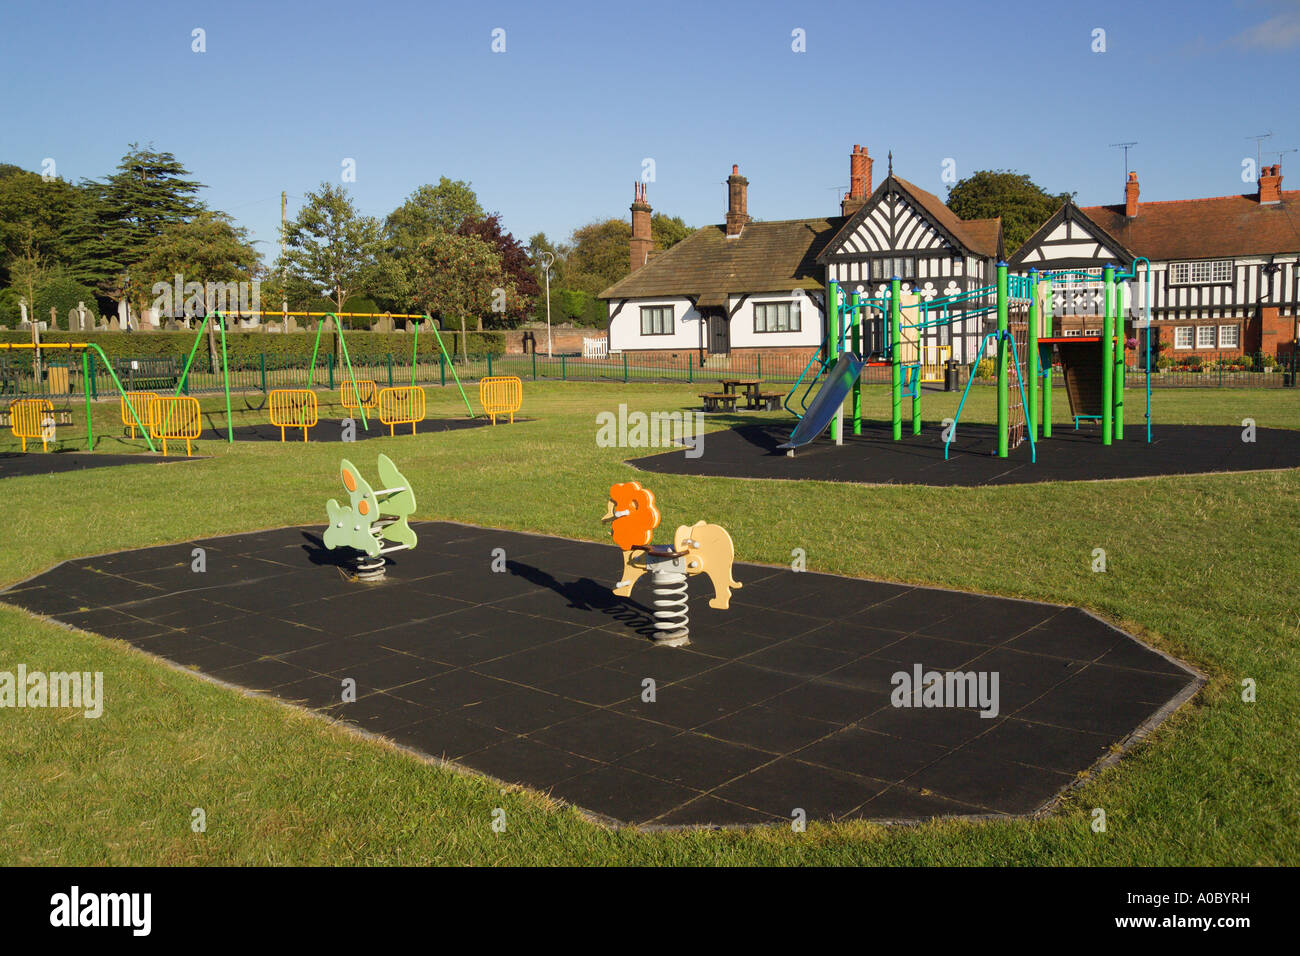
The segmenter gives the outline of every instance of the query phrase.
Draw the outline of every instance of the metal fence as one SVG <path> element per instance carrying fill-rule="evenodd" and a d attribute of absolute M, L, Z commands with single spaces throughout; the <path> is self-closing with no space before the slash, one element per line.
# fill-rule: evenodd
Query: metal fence
<path fill-rule="evenodd" d="M 616 355 L 604 358 L 584 358 L 579 355 L 522 355 L 455 357 L 454 368 L 461 381 L 473 381 L 489 375 L 514 375 L 526 380 L 697 384 L 708 389 L 728 378 L 753 378 L 779 386 L 793 384 L 804 370 L 808 360 L 788 355 L 712 357 L 702 366 L 695 355 L 655 358 Z M 1300 357 L 1288 356 L 1279 360 L 1254 355 L 1247 360 L 1224 360 L 1197 366 L 1177 366 L 1152 372 L 1153 387 L 1295 387 Z M 336 389 L 349 378 L 347 369 L 326 352 L 309 377 L 306 359 L 258 356 L 256 360 L 232 366 L 229 371 L 232 391 L 264 393 L 276 388 L 320 387 Z M 82 391 L 80 363 L 47 362 L 38 382 L 29 366 L 0 363 L 0 396 L 17 397 L 24 395 L 78 396 Z M 410 356 L 389 354 L 379 361 L 358 361 L 351 366 L 357 379 L 370 379 L 381 387 L 406 384 L 453 385 L 452 365 L 444 358 L 416 364 L 413 376 Z M 113 359 L 114 368 L 124 388 L 174 392 L 182 365 L 176 358 Z M 201 359 L 191 368 L 184 392 L 198 394 L 222 391 L 222 375 Z M 117 391 L 102 364 L 96 363 L 91 384 L 92 398 L 111 397 Z M 868 367 L 862 374 L 867 384 L 888 384 L 892 371 L 887 367 Z M 1145 373 L 1132 366 L 1126 370 L 1126 388 L 1144 388 Z M 992 377 L 977 375 L 975 384 L 993 384 Z M 971 369 L 960 368 L 959 385 L 964 384 Z"/>

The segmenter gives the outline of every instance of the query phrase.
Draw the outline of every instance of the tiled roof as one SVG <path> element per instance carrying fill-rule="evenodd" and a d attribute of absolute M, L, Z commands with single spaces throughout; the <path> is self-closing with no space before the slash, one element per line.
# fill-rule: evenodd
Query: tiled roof
<path fill-rule="evenodd" d="M 1109 233 L 1131 253 L 1157 261 L 1212 258 L 1300 252 L 1300 190 L 1282 191 L 1280 204 L 1261 205 L 1254 194 L 1201 199 L 1139 203 L 1137 217 L 1127 219 L 1124 204 L 1080 207 L 1081 211 Z"/>
<path fill-rule="evenodd" d="M 842 217 L 748 223 L 739 238 L 727 240 L 723 224 L 703 227 L 599 294 L 604 299 L 682 295 L 701 296 L 701 304 L 725 302 L 727 294 L 824 288 L 815 257 L 844 221 Z"/>

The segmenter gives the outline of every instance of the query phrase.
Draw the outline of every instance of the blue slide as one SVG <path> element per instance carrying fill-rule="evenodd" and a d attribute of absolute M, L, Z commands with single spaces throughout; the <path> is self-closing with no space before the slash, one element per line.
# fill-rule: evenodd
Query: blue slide
<path fill-rule="evenodd" d="M 810 443 L 820 436 L 835 416 L 866 363 L 851 352 L 844 352 L 840 357 L 787 442 L 778 446 L 778 450 L 792 451 Z"/>

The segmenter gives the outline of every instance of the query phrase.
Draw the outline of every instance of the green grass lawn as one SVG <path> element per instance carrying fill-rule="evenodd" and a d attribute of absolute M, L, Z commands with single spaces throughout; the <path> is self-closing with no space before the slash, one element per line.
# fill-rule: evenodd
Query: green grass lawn
<path fill-rule="evenodd" d="M 948 822 L 892 828 L 860 823 L 744 831 L 652 833 L 607 830 L 539 795 L 427 763 L 297 709 L 210 684 L 115 641 L 67 629 L 0 604 L 0 670 L 103 670 L 107 705 L 98 721 L 56 710 L 0 710 L 0 863 L 9 864 L 1102 864 L 1106 865 L 1293 864 L 1300 860 L 1300 587 L 1300 471 L 966 489 L 646 476 L 621 463 L 642 452 L 596 447 L 596 414 L 625 402 L 632 411 L 693 407 L 699 387 L 525 382 L 524 425 L 370 440 L 364 445 L 200 442 L 205 461 L 162 467 L 121 467 L 3 480 L 6 532 L 0 554 L 0 584 L 11 584 L 67 558 L 297 523 L 323 523 L 325 498 L 338 494 L 338 461 L 345 452 L 368 472 L 378 451 L 390 454 L 415 485 L 419 516 L 602 541 L 605 493 L 612 482 L 640 478 L 654 490 L 667 527 L 707 517 L 731 530 L 739 560 L 787 564 L 795 547 L 806 549 L 809 570 L 952 587 L 1085 606 L 1206 672 L 1209 686 L 1124 759 L 1071 793 L 1060 810 L 1045 819 L 990 823 Z M 1157 421 L 1300 428 L 1300 400 L 1292 391 L 1196 390 L 1157 392 Z M 116 402 L 95 406 L 99 451 L 137 451 L 145 445 L 122 439 Z M 429 418 L 465 414 L 456 389 L 429 389 Z M 261 394 L 234 397 L 237 421 L 265 422 Z M 952 416 L 958 396 L 926 392 L 926 421 Z M 962 418 L 990 420 L 993 390 L 976 387 Z M 886 415 L 887 390 L 873 386 L 864 393 L 867 415 Z M 1128 423 L 1136 438 L 1141 393 L 1130 392 Z M 1096 547 L 1107 550 L 1108 573 L 1089 571 Z M 1091 831 L 1091 809 L 1106 809 L 1107 832 Z M 1241 701 L 1242 678 L 1258 683 L 1258 702 Z M 192 809 L 206 811 L 206 833 L 191 832 Z M 506 831 L 493 832 L 493 810 L 506 809 Z M 63 447 L 77 447 L 76 427 L 59 431 Z M 17 448 L 6 431 L 0 452 Z M 611 544 L 611 584 L 619 561 Z"/>

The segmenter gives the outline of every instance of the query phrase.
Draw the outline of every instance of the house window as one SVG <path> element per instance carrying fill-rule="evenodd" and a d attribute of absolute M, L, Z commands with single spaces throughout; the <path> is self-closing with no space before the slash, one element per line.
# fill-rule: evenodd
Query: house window
<path fill-rule="evenodd" d="M 1169 283 L 1173 285 L 1227 283 L 1233 279 L 1233 260 L 1206 260 L 1200 261 L 1171 263 L 1169 267 Z"/>
<path fill-rule="evenodd" d="M 1238 348 L 1240 343 L 1239 334 L 1239 327 L 1235 325 L 1219 326 L 1219 347 L 1223 349 L 1234 348 Z"/>
<path fill-rule="evenodd" d="M 673 331 L 673 308 L 669 306 L 657 306 L 655 307 L 641 307 L 641 332 L 642 336 L 663 335 L 670 335 Z"/>
<path fill-rule="evenodd" d="M 1191 349 L 1193 345 L 1193 331 L 1192 327 L 1177 327 L 1174 331 L 1174 343 L 1176 349 Z"/>
<path fill-rule="evenodd" d="M 797 303 L 782 302 L 757 304 L 754 307 L 754 331 L 758 333 L 779 332 L 801 332 L 801 317 Z"/>
<path fill-rule="evenodd" d="M 888 280 L 896 275 L 901 279 L 908 279 L 915 278 L 916 270 L 915 259 L 908 257 L 888 257 L 871 260 L 871 278 L 875 280 Z"/>
<path fill-rule="evenodd" d="M 1198 326 L 1196 332 L 1196 347 L 1199 349 L 1214 349 L 1216 346 L 1216 326 Z"/>

